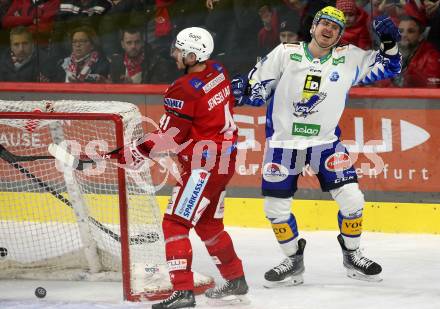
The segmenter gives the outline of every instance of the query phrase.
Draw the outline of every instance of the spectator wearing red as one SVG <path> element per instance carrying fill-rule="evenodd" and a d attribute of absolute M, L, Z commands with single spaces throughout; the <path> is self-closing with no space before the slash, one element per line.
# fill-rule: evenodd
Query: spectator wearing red
<path fill-rule="evenodd" d="M 399 25 L 399 30 L 402 36 L 402 40 L 399 44 L 399 49 L 402 54 L 402 62 L 403 66 L 401 75 L 394 81 L 396 85 L 403 87 L 425 87 L 440 88 L 440 53 L 430 42 L 426 41 L 423 35 L 424 27 L 422 23 L 414 17 L 408 16 L 402 16 Z"/>
<path fill-rule="evenodd" d="M 11 2 L 11 5 L 2 20 L 2 27 L 5 29 L 11 29 L 20 26 L 26 26 L 33 35 L 37 43 L 47 44 L 53 27 L 53 21 L 59 9 L 60 4 L 60 0 L 16 0 Z"/>
<path fill-rule="evenodd" d="M 336 5 L 337 8 L 344 12 L 346 20 L 346 27 L 343 35 L 341 39 L 341 44 L 352 44 L 356 46 L 365 50 L 370 49 L 372 45 L 372 42 L 369 30 L 369 16 L 367 12 L 363 9 L 357 6 L 354 0 L 337 0 Z"/>
<path fill-rule="evenodd" d="M 390 87 L 427 88 L 440 88 L 440 52 L 430 42 L 426 41 L 423 35 L 424 29 L 422 22 L 411 16 L 401 16 L 399 26 L 399 30 L 401 34 L 402 38 L 399 44 L 399 50 L 402 55 L 402 73 L 390 81 L 380 83 L 380 87 Z"/>
<path fill-rule="evenodd" d="M 263 25 L 258 34 L 258 46 L 262 53 L 260 54 L 266 54 L 279 44 L 279 23 L 278 12 L 272 8 L 270 4 L 264 4 L 259 7 L 258 12 Z"/>
<path fill-rule="evenodd" d="M 425 2 L 432 2 L 430 1 L 424 1 L 406 0 L 404 6 L 404 15 L 409 16 L 411 16 L 415 18 L 425 27 L 428 23 L 428 19 L 427 14 L 425 11 Z"/>
<path fill-rule="evenodd" d="M 427 40 L 435 45 L 438 50 L 440 50 L 440 1 L 435 0 L 433 1 L 425 0 L 424 3 L 426 15 L 428 18 L 428 24 L 430 28 L 427 38 Z"/>
<path fill-rule="evenodd" d="M 101 52 L 100 43 L 96 33 L 91 27 L 85 26 L 80 26 L 72 31 L 69 37 L 71 44 L 71 54 L 60 62 L 58 64 L 54 69 L 50 77 L 48 76 L 49 80 L 57 82 L 76 83 L 104 83 L 109 82 L 110 65 L 108 60 Z"/>
<path fill-rule="evenodd" d="M 404 7 L 406 2 L 406 0 L 372 0 L 373 12 L 372 16 L 370 17 L 374 18 L 380 15 L 386 15 L 390 17 L 396 25 L 397 23 L 398 25 L 400 18 L 399 20 L 400 16 L 405 15 L 405 11 Z"/>

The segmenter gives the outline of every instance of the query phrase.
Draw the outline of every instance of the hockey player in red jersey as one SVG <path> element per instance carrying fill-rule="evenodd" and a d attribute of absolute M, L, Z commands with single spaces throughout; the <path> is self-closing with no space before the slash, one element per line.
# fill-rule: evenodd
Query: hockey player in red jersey
<path fill-rule="evenodd" d="M 133 157 L 148 157 L 158 150 L 179 148 L 178 158 L 182 167 L 181 182 L 174 187 L 162 224 L 165 240 L 166 257 L 174 292 L 169 298 L 151 307 L 155 309 L 169 309 L 195 307 L 193 274 L 191 270 L 192 258 L 192 249 L 189 237 L 189 231 L 192 227 L 204 243 L 209 253 L 225 281 L 224 285 L 208 290 L 205 294 L 213 303 L 228 304 L 225 297 L 239 303 L 244 301 L 248 288 L 244 275 L 242 263 L 236 254 L 229 234 L 224 230 L 223 219 L 225 188 L 235 170 L 237 128 L 232 117 L 234 100 L 231 94 L 231 84 L 225 68 L 220 64 L 209 59 L 214 47 L 212 35 L 203 28 L 191 27 L 183 30 L 178 34 L 172 50 L 178 69 L 185 70 L 186 74 L 175 81 L 166 91 L 164 98 L 164 106 L 165 112 L 160 121 L 158 132 L 148 134 L 142 143 L 138 143 L 132 149 Z"/>

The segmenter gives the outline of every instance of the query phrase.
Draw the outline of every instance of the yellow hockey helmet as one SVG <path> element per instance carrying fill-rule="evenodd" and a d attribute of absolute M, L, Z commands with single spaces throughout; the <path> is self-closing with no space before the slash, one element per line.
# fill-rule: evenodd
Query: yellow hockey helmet
<path fill-rule="evenodd" d="M 345 27 L 346 21 L 344 13 L 340 10 L 332 6 L 327 6 L 322 9 L 316 13 L 313 22 L 313 24 L 318 24 L 318 22 L 322 19 L 326 19 L 331 21 L 334 22 L 340 26 L 341 30 L 341 32 L 343 31 Z"/>

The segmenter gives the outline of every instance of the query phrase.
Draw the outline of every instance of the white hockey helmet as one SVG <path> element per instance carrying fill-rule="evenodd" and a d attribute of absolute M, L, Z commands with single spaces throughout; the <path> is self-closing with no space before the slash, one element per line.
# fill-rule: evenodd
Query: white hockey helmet
<path fill-rule="evenodd" d="M 181 50 L 184 58 L 190 53 L 194 53 L 196 55 L 197 61 L 201 62 L 207 60 L 210 56 L 213 51 L 214 47 L 214 41 L 212 35 L 205 29 L 198 27 L 190 27 L 182 30 L 178 33 L 176 39 L 175 43 L 175 47 Z"/>

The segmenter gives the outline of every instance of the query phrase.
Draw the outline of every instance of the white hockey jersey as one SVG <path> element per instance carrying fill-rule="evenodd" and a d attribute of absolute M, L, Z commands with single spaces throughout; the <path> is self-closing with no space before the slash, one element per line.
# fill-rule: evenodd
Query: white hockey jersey
<path fill-rule="evenodd" d="M 269 147 L 301 149 L 323 144 L 331 143 L 338 139 L 339 135 L 338 123 L 343 112 L 349 90 L 354 85 L 371 83 L 381 79 L 393 77 L 400 72 L 400 55 L 385 57 L 378 51 L 365 51 L 353 45 L 347 45 L 334 48 L 331 53 L 321 59 L 313 58 L 308 49 L 308 44 L 304 42 L 292 44 L 281 44 L 259 62 L 249 74 L 249 83 L 251 87 L 250 100 L 258 99 L 269 100 L 266 118 L 266 136 L 270 139 Z"/>

